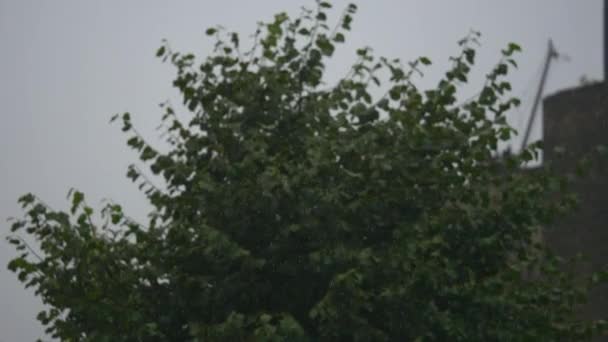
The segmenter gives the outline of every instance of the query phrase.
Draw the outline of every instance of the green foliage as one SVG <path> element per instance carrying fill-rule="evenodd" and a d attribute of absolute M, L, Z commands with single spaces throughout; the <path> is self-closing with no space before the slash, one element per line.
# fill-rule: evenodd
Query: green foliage
<path fill-rule="evenodd" d="M 213 27 L 205 32 L 216 40 L 214 52 L 198 65 L 193 55 L 174 52 L 165 44 L 156 53 L 178 69 L 173 85 L 181 92 L 184 106 L 191 112 L 187 124 L 179 120 L 170 104 L 163 105 L 169 153 L 158 152 L 133 127 L 129 113 L 117 117 L 143 164 L 166 181 L 161 187 L 154 186 L 136 165 L 130 167 L 127 175 L 143 189 L 154 208 L 147 226 L 132 222 L 118 204 L 108 203 L 101 211 L 103 223 L 95 223 L 82 192 L 72 191 L 70 213 L 52 210 L 30 194 L 20 199 L 27 216 L 13 223 L 12 232 L 24 231 L 39 241 L 40 256 L 15 234 L 8 238 L 21 254 L 8 265 L 28 287 L 33 287 L 48 307 L 38 317 L 52 335 L 66 341 L 523 341 L 588 340 L 605 329 L 604 321 L 578 321 L 576 313 L 590 286 L 604 279 L 596 273 L 588 283 L 576 281 L 535 237 L 540 226 L 549 225 L 576 204 L 572 196 L 565 195 L 566 180 L 544 169 L 523 173 L 521 166 L 537 157 L 540 145 L 535 143 L 519 156 L 499 156 L 498 144 L 514 135 L 503 115 L 520 101 L 507 96 L 510 86 L 504 79 L 520 46 L 511 43 L 503 52 L 503 58 L 489 74 L 479 96 L 458 106 L 457 89 L 467 79 L 475 58 L 476 31 L 460 42 L 462 52 L 452 59 L 453 65 L 434 89 L 420 91 L 413 81 L 431 61 L 424 56 L 403 67 L 400 61 L 374 57 L 368 48 L 357 50 L 357 62 L 335 86 L 326 87 L 323 77 L 326 63 L 351 26 L 355 5 L 348 6 L 334 29 L 326 25 L 328 2 L 318 2 L 316 10 L 305 10 L 295 20 L 282 13 L 256 31 L 254 47 L 241 52 L 238 35 Z M 373 97 L 370 81 L 385 92 Z"/>

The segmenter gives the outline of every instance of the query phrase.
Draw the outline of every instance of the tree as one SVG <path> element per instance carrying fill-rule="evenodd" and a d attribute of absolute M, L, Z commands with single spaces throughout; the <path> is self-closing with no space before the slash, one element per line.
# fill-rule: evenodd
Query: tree
<path fill-rule="evenodd" d="M 588 288 L 603 277 L 596 274 L 589 281 L 577 282 L 562 266 L 565 262 L 554 256 L 534 237 L 540 226 L 548 226 L 576 204 L 571 195 L 564 195 L 567 182 L 546 168 L 524 173 L 520 166 L 536 158 L 541 144 L 535 143 L 519 155 L 500 155 L 498 144 L 516 133 L 505 121 L 505 112 L 518 104 L 504 78 L 516 63 L 512 55 L 521 49 L 510 43 L 477 97 L 457 105 L 457 88 L 465 82 L 475 59 L 476 31 L 459 42 L 461 53 L 451 59 L 453 65 L 434 89 L 422 91 L 413 83 L 431 61 L 423 56 L 403 66 L 400 61 L 374 57 L 368 48 L 357 50 L 357 59 L 347 75 L 333 86 L 323 84 L 325 64 L 350 28 L 356 5 L 348 5 L 334 29 L 326 23 L 327 2 L 319 1 L 315 10 L 305 10 L 295 20 L 282 13 L 256 31 L 254 47 L 242 52 L 238 35 L 213 27 L 205 32 L 217 40 L 213 53 L 198 65 L 193 55 L 174 52 L 164 43 L 156 55 L 177 67 L 175 83 L 190 114 L 186 124 L 168 103 L 163 106 L 169 152 L 161 153 L 134 129 L 128 113 L 112 118 L 122 120 L 122 130 L 130 134 L 127 144 L 138 152 L 140 160 L 165 181 L 157 187 L 134 165 L 126 175 L 141 185 L 154 209 L 146 226 L 132 221 L 115 202 L 102 207 L 99 223 L 79 190 L 70 192 L 71 211 L 54 211 L 30 193 L 20 198 L 27 215 L 12 224 L 12 233 L 23 231 L 37 239 L 42 254 L 36 254 L 18 234 L 8 238 L 22 253 L 8 265 L 28 287 L 34 287 L 48 308 L 37 316 L 52 335 L 67 341 L 530 341 L 587 340 L 605 330 L 605 322 L 577 320 L 576 309 L 585 299 Z"/>

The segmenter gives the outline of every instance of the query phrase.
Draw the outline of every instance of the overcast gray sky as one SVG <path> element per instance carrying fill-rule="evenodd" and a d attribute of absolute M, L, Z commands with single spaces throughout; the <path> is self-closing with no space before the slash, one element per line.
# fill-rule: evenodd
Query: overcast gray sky
<path fill-rule="evenodd" d="M 219 24 L 243 34 L 252 33 L 258 20 L 267 20 L 280 10 L 296 16 L 301 5 L 314 5 L 312 0 L 137 1 L 29 0 L 0 0 L 0 192 L 0 236 L 4 237 L 8 231 L 7 217 L 22 215 L 15 201 L 23 193 L 34 192 L 55 208 L 66 208 L 66 192 L 72 187 L 82 190 L 96 207 L 102 198 L 111 198 L 122 204 L 135 218 L 145 218 L 147 208 L 144 198 L 124 176 L 127 165 L 136 157 L 125 146 L 119 127 L 107 124 L 111 114 L 130 111 L 139 130 L 153 139 L 159 135 L 155 130 L 160 118 L 159 103 L 177 96 L 171 85 L 173 68 L 153 57 L 162 38 L 166 38 L 175 50 L 195 52 L 199 57 L 205 55 L 211 44 L 202 33 L 207 27 Z M 570 58 L 553 63 L 547 86 L 547 93 L 578 85 L 581 75 L 593 79 L 602 78 L 602 0 L 597 0 L 376 0 L 356 2 L 360 8 L 347 44 L 338 51 L 327 73 L 330 79 L 342 74 L 353 59 L 355 48 L 373 46 L 375 54 L 410 60 L 422 55 L 430 57 L 434 64 L 420 84 L 431 87 L 448 65 L 447 57 L 458 52 L 456 41 L 472 29 L 482 31 L 482 46 L 478 52 L 478 66 L 470 85 L 463 89 L 463 98 L 475 93 L 481 86 L 483 77 L 498 59 L 500 50 L 510 41 L 518 42 L 525 50 L 518 58 L 521 67 L 511 77 L 515 94 L 525 100 L 521 111 L 510 114 L 513 124 L 523 124 L 538 82 L 548 39 L 552 37 L 558 50 Z M 6 263 L 16 253 L 3 239 L 0 243 L 0 342 L 32 341 L 41 336 L 43 330 L 34 318 L 42 304 L 17 281 L 15 275 L 6 270 Z M 335 1 L 335 14 L 346 5 L 347 1 Z M 541 137 L 537 126 L 535 138 Z"/>

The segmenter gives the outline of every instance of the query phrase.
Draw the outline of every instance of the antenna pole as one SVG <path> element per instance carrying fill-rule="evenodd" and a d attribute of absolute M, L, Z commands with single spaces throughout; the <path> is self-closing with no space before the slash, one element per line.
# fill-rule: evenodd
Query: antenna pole
<path fill-rule="evenodd" d="M 604 23 L 604 82 L 608 84 L 608 0 L 604 0 L 604 19 L 603 17 Z"/>
<path fill-rule="evenodd" d="M 549 69 L 552 59 L 558 56 L 553 44 L 551 38 L 548 43 L 548 48 L 543 71 L 538 89 L 536 95 L 534 103 L 531 111 L 526 129 L 521 146 L 520 151 L 523 151 L 527 146 L 533 124 L 535 120 L 536 115 L 547 79 Z M 608 2 L 608 0 L 604 1 Z"/>

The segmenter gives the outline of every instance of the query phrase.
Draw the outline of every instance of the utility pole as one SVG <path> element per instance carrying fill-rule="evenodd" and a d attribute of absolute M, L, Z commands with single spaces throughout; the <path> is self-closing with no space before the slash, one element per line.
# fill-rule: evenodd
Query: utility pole
<path fill-rule="evenodd" d="M 543 92 L 548 74 L 550 66 L 552 59 L 558 57 L 558 54 L 554 47 L 552 40 L 550 39 L 548 43 L 548 48 L 543 71 L 533 106 L 531 111 L 526 129 L 521 146 L 520 151 L 523 151 L 527 146 L 532 127 L 535 120 L 536 115 L 538 107 L 542 98 Z M 608 2 L 608 0 L 604 1 Z"/>

